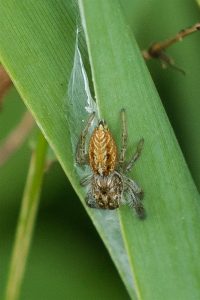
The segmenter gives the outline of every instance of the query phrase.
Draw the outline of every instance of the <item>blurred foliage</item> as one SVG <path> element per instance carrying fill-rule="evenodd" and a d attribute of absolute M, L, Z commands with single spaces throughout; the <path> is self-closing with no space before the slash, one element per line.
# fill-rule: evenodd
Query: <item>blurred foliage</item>
<path fill-rule="evenodd" d="M 77 299 L 109 299 L 113 297 L 116 299 L 128 299 L 127 293 L 113 265 L 105 248 L 99 238 L 79 200 L 71 187 L 58 163 L 54 163 L 46 174 L 41 200 L 38 219 L 36 225 L 31 251 L 29 257 L 20 299 L 74 299 L 74 291 L 75 289 Z M 11 157 L 9 161 L 0 169 L 0 209 L 1 213 L 0 224 L 0 231 L 1 243 L 0 254 L 1 258 L 0 265 L 1 274 L 0 297 L 2 300 L 2 295 L 5 287 L 10 257 L 13 244 L 16 226 L 22 194 L 27 173 L 31 151 L 29 145 L 29 140 L 24 146 Z M 0 115 L 0 137 L 1 141 L 19 121 L 25 109 L 25 108 L 14 88 L 13 88 L 6 97 L 3 109 Z"/>
<path fill-rule="evenodd" d="M 186 75 L 184 76 L 178 72 L 170 68 L 162 70 L 161 65 L 158 61 L 153 60 L 147 63 L 152 76 L 173 128 L 198 189 L 200 190 L 200 145 L 199 140 L 200 124 L 199 120 L 200 110 L 200 104 L 199 100 L 200 94 L 199 76 L 200 70 L 199 58 L 200 40 L 200 32 L 197 32 L 169 48 L 166 53 L 173 58 L 176 64 L 185 71 Z M 154 0 L 146 1 L 132 1 L 126 0 L 121 2 L 128 21 L 136 37 L 138 43 L 141 49 L 147 48 L 151 43 L 166 39 L 173 36 L 178 32 L 183 29 L 193 25 L 200 20 L 200 9 L 196 2 L 187 0 L 165 1 Z"/>

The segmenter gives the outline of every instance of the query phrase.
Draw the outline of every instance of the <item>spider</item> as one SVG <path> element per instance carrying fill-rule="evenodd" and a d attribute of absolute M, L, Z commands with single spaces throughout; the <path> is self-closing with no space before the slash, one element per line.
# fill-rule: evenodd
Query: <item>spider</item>
<path fill-rule="evenodd" d="M 82 131 L 80 137 L 77 147 L 76 158 L 76 162 L 80 165 L 89 165 L 93 174 L 88 175 L 81 180 L 81 185 L 89 187 L 87 195 L 85 200 L 87 205 L 92 208 L 110 209 L 111 210 L 118 208 L 122 204 L 128 204 L 133 207 L 140 218 L 145 218 L 145 213 L 143 205 L 141 201 L 143 196 L 143 191 L 136 183 L 136 182 L 126 176 L 126 175 L 132 168 L 139 157 L 144 143 L 144 138 L 140 139 L 135 152 L 129 161 L 125 161 L 125 155 L 127 148 L 127 130 L 125 116 L 125 110 L 121 109 L 122 135 L 122 144 L 120 154 L 117 150 L 116 144 L 105 121 L 100 119 L 98 122 L 98 126 L 95 128 L 90 137 L 88 153 L 86 151 L 86 138 L 90 127 L 95 116 L 95 112 L 91 113 L 85 127 Z"/>

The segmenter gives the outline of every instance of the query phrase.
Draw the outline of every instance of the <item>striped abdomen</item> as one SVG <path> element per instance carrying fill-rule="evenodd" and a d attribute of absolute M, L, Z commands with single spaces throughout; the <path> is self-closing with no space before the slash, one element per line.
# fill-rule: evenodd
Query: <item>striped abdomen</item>
<path fill-rule="evenodd" d="M 98 126 L 94 131 L 91 137 L 89 145 L 89 160 L 90 166 L 95 174 L 98 174 L 102 176 L 107 176 L 114 171 L 116 163 L 117 155 L 117 150 L 116 145 L 111 134 L 109 130 L 103 121 L 100 121 Z"/>

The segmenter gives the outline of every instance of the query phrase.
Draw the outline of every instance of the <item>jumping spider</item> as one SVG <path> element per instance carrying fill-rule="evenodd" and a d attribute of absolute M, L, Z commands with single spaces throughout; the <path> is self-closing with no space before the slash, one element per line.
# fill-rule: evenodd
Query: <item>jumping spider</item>
<path fill-rule="evenodd" d="M 115 142 L 104 120 L 99 120 L 98 125 L 94 130 L 90 138 L 88 153 L 86 153 L 86 137 L 95 115 L 95 111 L 91 114 L 84 129 L 82 130 L 77 148 L 76 161 L 79 165 L 88 164 L 93 172 L 81 180 L 81 186 L 89 186 L 89 190 L 86 197 L 86 203 L 90 208 L 113 209 L 118 208 L 120 204 L 126 203 L 134 207 L 136 212 L 141 219 L 146 215 L 141 200 L 143 195 L 143 191 L 136 183 L 136 182 L 126 176 L 126 175 L 132 168 L 139 157 L 143 146 L 144 141 L 143 137 L 139 142 L 136 151 L 128 163 L 125 160 L 125 155 L 127 148 L 127 130 L 125 118 L 125 110 L 121 109 L 122 135 L 122 145 L 120 153 L 118 154 Z M 128 196 L 124 199 L 123 195 Z"/>

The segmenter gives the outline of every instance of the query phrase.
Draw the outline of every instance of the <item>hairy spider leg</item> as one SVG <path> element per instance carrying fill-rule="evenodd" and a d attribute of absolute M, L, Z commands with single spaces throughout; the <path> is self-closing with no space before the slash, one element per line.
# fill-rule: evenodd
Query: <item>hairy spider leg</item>
<path fill-rule="evenodd" d="M 124 168 L 124 172 L 126 172 L 130 171 L 133 167 L 135 163 L 138 159 L 140 157 L 141 153 L 144 143 L 144 139 L 142 139 L 144 138 L 140 139 L 139 143 L 138 143 L 136 151 L 133 156 L 130 160 L 125 166 Z"/>
<path fill-rule="evenodd" d="M 125 183 L 125 185 L 132 188 L 134 192 L 135 195 L 136 193 L 139 197 L 141 201 L 142 200 L 144 195 L 144 192 L 143 191 L 138 185 L 135 181 L 125 176 L 123 176 L 123 179 Z"/>
<path fill-rule="evenodd" d="M 125 184 L 125 192 L 131 197 L 131 201 L 128 202 L 129 205 L 134 207 L 135 210 L 138 216 L 142 219 L 144 219 L 146 216 L 144 208 L 142 203 L 140 197 L 141 190 L 134 181 L 131 180 L 131 183 L 127 184 L 127 181 Z M 138 188 L 137 193 L 136 192 L 136 187 Z M 140 189 L 140 193 L 139 192 Z"/>
<path fill-rule="evenodd" d="M 86 186 L 90 184 L 93 177 L 94 176 L 90 174 L 82 178 L 80 182 L 81 186 Z"/>
<path fill-rule="evenodd" d="M 122 109 L 120 113 L 121 115 L 122 132 L 122 136 L 121 138 L 122 140 L 121 145 L 121 149 L 119 159 L 119 164 L 123 164 L 125 160 L 125 156 L 127 148 L 127 136 L 128 138 L 127 130 L 127 126 L 125 116 L 125 109 Z"/>
<path fill-rule="evenodd" d="M 88 160 L 85 147 L 86 137 L 88 133 L 90 127 L 95 116 L 95 112 L 92 112 L 89 117 L 85 127 L 82 131 L 78 142 L 76 154 L 76 162 L 80 164 L 86 164 Z"/>

